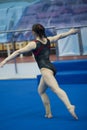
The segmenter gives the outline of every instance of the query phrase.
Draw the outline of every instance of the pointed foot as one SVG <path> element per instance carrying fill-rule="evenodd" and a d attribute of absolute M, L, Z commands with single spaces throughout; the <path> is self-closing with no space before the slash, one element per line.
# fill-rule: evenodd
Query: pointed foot
<path fill-rule="evenodd" d="M 78 120 L 78 117 L 75 112 L 75 106 L 73 105 L 69 108 L 68 109 L 70 113 L 73 117 L 74 119 Z"/>

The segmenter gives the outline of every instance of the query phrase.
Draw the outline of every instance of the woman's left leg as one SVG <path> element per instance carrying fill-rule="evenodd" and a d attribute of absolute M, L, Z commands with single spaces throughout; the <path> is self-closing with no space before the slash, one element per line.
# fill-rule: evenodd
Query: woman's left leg
<path fill-rule="evenodd" d="M 48 88 L 44 81 L 43 77 L 42 76 L 38 87 L 38 92 L 40 96 L 42 101 L 45 108 L 45 113 L 46 111 L 45 117 L 50 118 L 52 118 L 51 108 L 49 99 L 47 94 L 46 93 L 46 89 Z"/>

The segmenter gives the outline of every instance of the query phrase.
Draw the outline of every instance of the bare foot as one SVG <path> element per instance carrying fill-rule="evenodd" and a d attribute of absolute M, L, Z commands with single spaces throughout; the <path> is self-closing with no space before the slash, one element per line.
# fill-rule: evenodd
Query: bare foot
<path fill-rule="evenodd" d="M 75 106 L 73 105 L 69 108 L 68 109 L 69 111 L 72 116 L 77 120 L 78 120 L 78 118 L 75 112 Z"/>
<path fill-rule="evenodd" d="M 47 114 L 44 116 L 47 118 L 52 118 L 53 117 L 51 113 Z"/>

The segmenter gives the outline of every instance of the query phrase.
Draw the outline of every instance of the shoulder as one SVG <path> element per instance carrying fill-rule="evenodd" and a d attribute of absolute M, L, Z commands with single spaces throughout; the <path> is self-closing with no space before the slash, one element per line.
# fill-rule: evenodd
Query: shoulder
<path fill-rule="evenodd" d="M 53 42 L 54 41 L 53 36 L 48 37 L 46 38 L 51 42 Z"/>
<path fill-rule="evenodd" d="M 34 41 L 29 41 L 27 47 L 32 48 L 30 49 L 35 49 L 36 47 L 36 42 Z"/>

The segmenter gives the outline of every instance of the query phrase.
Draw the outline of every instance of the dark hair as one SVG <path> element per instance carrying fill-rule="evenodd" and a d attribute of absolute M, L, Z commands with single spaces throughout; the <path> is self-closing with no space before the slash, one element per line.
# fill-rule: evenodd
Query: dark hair
<path fill-rule="evenodd" d="M 45 33 L 45 28 L 40 24 L 34 24 L 32 27 L 32 31 L 34 31 L 41 39 L 44 35 L 44 37 L 47 37 Z"/>

